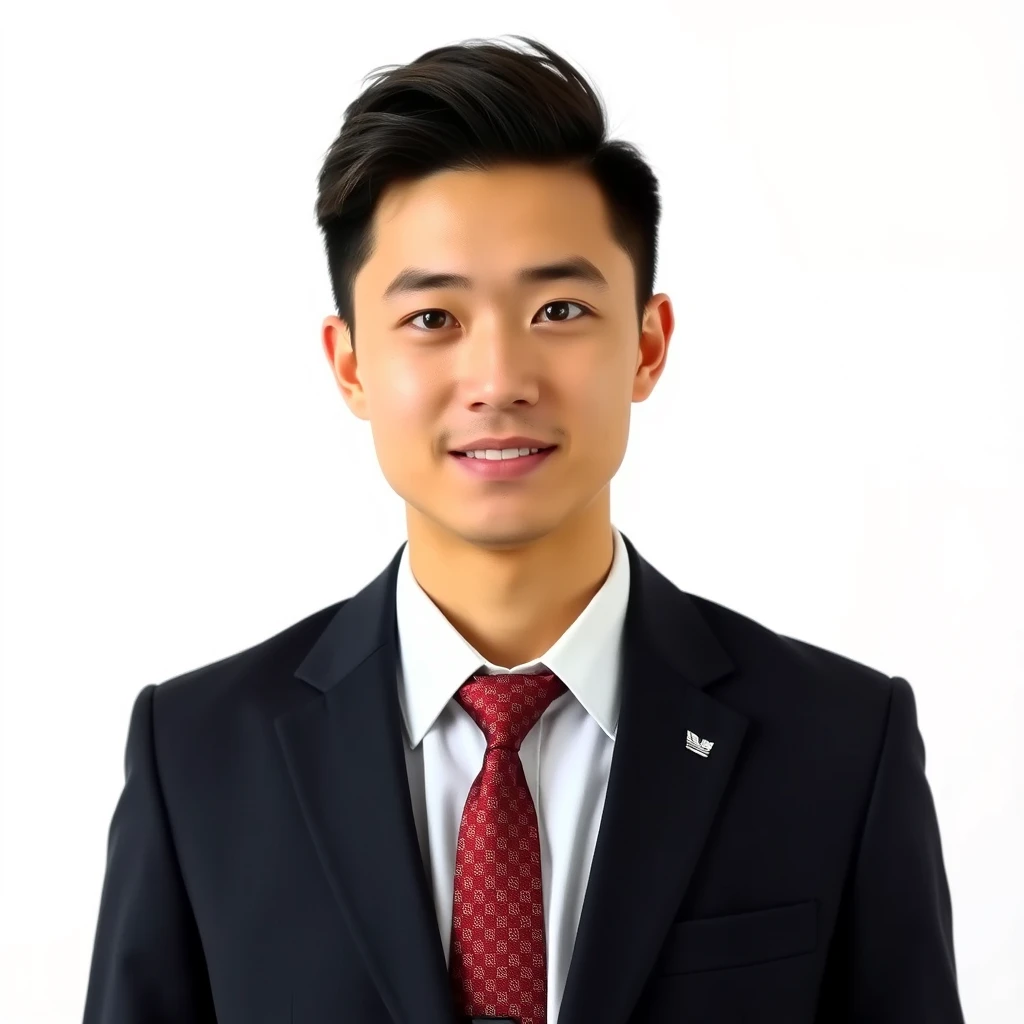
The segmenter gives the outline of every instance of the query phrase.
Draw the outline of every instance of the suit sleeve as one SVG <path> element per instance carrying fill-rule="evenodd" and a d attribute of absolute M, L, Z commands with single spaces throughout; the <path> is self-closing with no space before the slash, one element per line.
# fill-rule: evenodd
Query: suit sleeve
<path fill-rule="evenodd" d="M 905 1024 L 909 1021 L 926 1021 L 930 1024 L 963 1024 L 955 966 L 951 904 L 933 798 L 925 774 L 925 754 L 912 688 L 906 679 L 893 676 L 887 724 L 859 846 L 837 922 L 825 988 L 830 1006 L 819 1008 L 818 1024 Z"/>
<path fill-rule="evenodd" d="M 112 817 L 108 839 L 106 866 L 84 1010 L 84 1024 L 213 1024 L 216 1020 L 200 939 L 172 841 L 155 758 L 153 713 L 155 684 L 141 690 L 133 706 L 126 745 L 124 786 Z"/>

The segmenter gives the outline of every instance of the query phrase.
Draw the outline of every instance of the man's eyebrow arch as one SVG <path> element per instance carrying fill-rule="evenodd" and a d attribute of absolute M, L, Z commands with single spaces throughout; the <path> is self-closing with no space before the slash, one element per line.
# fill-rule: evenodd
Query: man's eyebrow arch
<path fill-rule="evenodd" d="M 554 262 L 521 268 L 516 275 L 516 280 L 519 285 L 556 280 L 575 279 L 589 283 L 603 289 L 608 288 L 608 282 L 596 265 L 583 256 L 571 256 Z M 387 299 L 397 294 L 425 290 L 448 288 L 471 288 L 474 282 L 468 277 L 458 274 L 430 271 L 415 267 L 406 267 L 394 278 L 383 294 L 383 298 Z"/>

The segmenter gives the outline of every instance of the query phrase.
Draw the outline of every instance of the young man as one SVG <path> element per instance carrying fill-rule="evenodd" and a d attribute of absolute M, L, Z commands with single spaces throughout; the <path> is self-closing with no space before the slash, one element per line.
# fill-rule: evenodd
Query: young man
<path fill-rule="evenodd" d="M 653 293 L 659 203 L 656 179 L 635 149 L 606 139 L 601 101 L 569 64 L 531 39 L 537 55 L 490 43 L 441 48 L 385 75 L 354 102 L 321 171 L 318 209 L 339 316 L 325 319 L 322 342 L 345 403 L 369 424 L 384 477 L 406 503 L 408 541 L 370 585 L 249 649 L 138 694 L 127 739 L 125 788 L 115 810 L 85 1014 L 86 1024 L 327 1024 L 448 1024 L 485 1019 L 540 1024 L 740 1024 L 953 1024 L 961 1021 L 954 962 L 950 899 L 909 682 L 775 632 L 734 611 L 676 588 L 610 523 L 609 486 L 624 456 L 632 404 L 648 398 L 663 371 L 674 320 L 668 296 Z"/>

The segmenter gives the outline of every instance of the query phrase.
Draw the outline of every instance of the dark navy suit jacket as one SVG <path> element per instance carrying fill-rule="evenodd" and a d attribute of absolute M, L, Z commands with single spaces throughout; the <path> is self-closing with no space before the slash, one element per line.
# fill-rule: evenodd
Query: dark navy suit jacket
<path fill-rule="evenodd" d="M 604 810 L 558 1024 L 963 1024 L 957 989 L 950 899 L 912 688 L 907 681 L 771 630 L 736 612 L 679 589 L 645 560 L 626 537 L 632 576 L 624 639 L 622 704 Z M 395 585 L 401 547 L 387 568 L 358 594 L 321 610 L 253 647 L 138 693 L 127 736 L 124 788 L 114 810 L 84 1014 L 85 1024 L 446 1024 L 455 1020 L 430 885 L 416 838 L 397 692 Z M 704 757 L 687 747 L 687 732 L 714 744 Z"/>

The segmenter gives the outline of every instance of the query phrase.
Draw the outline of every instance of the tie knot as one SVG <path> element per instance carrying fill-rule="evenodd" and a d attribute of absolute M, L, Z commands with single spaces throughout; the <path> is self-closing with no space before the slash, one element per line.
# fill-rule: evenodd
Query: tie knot
<path fill-rule="evenodd" d="M 539 674 L 494 674 L 474 675 L 456 691 L 455 699 L 474 719 L 486 736 L 488 750 L 495 747 L 508 747 L 517 751 L 522 741 L 552 701 L 566 691 L 566 685 L 552 673 Z"/>

